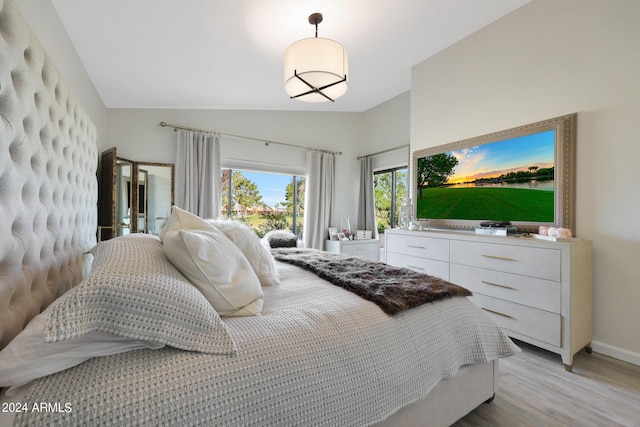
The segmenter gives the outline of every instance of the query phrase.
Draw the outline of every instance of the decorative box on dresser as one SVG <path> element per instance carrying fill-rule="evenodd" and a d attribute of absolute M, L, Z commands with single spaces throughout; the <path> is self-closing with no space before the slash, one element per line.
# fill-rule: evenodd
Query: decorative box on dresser
<path fill-rule="evenodd" d="M 379 239 L 364 239 L 360 240 L 325 240 L 325 251 L 329 252 L 346 254 L 363 258 L 375 261 L 380 261 L 380 243 Z"/>
<path fill-rule="evenodd" d="M 590 241 L 579 239 L 565 239 L 561 241 L 550 241 L 524 237 L 504 237 L 477 235 L 470 232 L 444 231 L 412 231 L 391 229 L 386 231 L 386 259 L 388 264 L 405 267 L 442 278 L 471 290 L 473 295 L 470 299 L 488 313 L 490 317 L 512 337 L 561 355 L 565 368 L 571 372 L 574 355 L 584 347 L 589 352 L 592 336 L 592 246 Z"/>

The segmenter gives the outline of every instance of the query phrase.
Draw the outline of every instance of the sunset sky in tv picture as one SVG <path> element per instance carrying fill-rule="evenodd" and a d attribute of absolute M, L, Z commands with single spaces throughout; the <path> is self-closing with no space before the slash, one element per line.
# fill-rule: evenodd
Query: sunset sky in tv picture
<path fill-rule="evenodd" d="M 449 177 L 448 184 L 471 182 L 479 178 L 497 177 L 510 172 L 525 171 L 534 165 L 541 169 L 554 167 L 554 153 L 555 131 L 550 130 L 543 132 L 509 139 L 492 143 L 467 148 L 450 152 L 458 161 L 453 175 Z"/>

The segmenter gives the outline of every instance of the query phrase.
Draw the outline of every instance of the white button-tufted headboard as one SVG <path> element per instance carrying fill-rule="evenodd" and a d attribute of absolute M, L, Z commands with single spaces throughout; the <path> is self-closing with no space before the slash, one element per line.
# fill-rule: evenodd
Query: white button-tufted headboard
<path fill-rule="evenodd" d="M 12 0 L 0 0 L 0 349 L 4 347 L 29 321 L 55 299 L 80 281 L 86 271 L 86 257 L 82 255 L 96 243 L 97 214 L 97 154 L 95 126 L 61 80 L 58 72 Z"/>

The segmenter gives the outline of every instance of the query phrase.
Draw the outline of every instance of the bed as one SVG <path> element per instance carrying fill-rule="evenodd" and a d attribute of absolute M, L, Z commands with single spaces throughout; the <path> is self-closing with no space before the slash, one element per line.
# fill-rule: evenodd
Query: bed
<path fill-rule="evenodd" d="M 156 236 L 142 234 L 125 236 L 99 243 L 91 252 L 95 255 L 94 268 L 84 281 L 61 297 L 38 317 L 40 342 L 48 339 L 50 323 L 58 324 L 61 338 L 43 346 L 63 345 L 60 355 L 68 365 L 58 366 L 59 360 L 38 359 L 22 370 L 40 375 L 47 373 L 43 364 L 54 364 L 56 369 L 69 368 L 26 383 L 4 402 L 5 415 L 13 416 L 15 425 L 272 425 L 448 425 L 476 405 L 492 397 L 495 392 L 496 360 L 518 351 L 506 336 L 465 297 L 446 298 L 392 315 L 386 314 L 379 306 L 294 265 L 275 263 L 279 283 L 262 286 L 260 316 L 218 317 L 207 300 L 169 261 L 162 243 Z M 109 341 L 111 346 L 124 345 L 123 340 L 116 342 L 103 331 L 125 338 L 127 348 L 111 355 L 79 348 Z M 392 420 L 431 401 L 433 397 L 444 401 L 431 411 L 406 423 Z M 460 382 L 453 392 L 434 392 L 435 386 L 452 387 Z M 91 336 L 88 341 L 76 341 Z"/>
<path fill-rule="evenodd" d="M 224 316 L 175 263 L 164 240 L 148 235 L 132 235 L 97 244 L 97 138 L 95 126 L 67 88 L 53 64 L 11 0 L 0 0 L 0 213 L 0 349 L 19 347 L 26 335 L 42 351 L 71 345 L 72 353 L 61 351 L 53 364 L 32 356 L 19 382 L 25 384 L 1 395 L 0 425 L 343 425 L 449 425 L 497 393 L 498 359 L 516 353 L 518 348 L 479 310 L 464 297 L 445 298 L 391 315 L 374 303 L 296 266 L 269 258 L 260 270 L 248 261 L 259 282 L 244 316 Z M 249 260 L 242 243 L 224 235 Z"/>

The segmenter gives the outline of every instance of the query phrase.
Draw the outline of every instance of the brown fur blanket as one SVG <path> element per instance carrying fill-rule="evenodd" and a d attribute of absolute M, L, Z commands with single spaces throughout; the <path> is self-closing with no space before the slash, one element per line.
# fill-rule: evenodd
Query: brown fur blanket
<path fill-rule="evenodd" d="M 384 312 L 391 315 L 420 305 L 447 297 L 458 296 L 470 296 L 471 292 L 464 288 L 432 276 L 418 273 L 406 268 L 401 268 L 378 262 L 371 261 L 356 257 L 307 249 L 272 249 L 271 252 L 276 260 L 289 263 L 315 273 L 319 277 L 356 294 L 380 306 Z"/>

